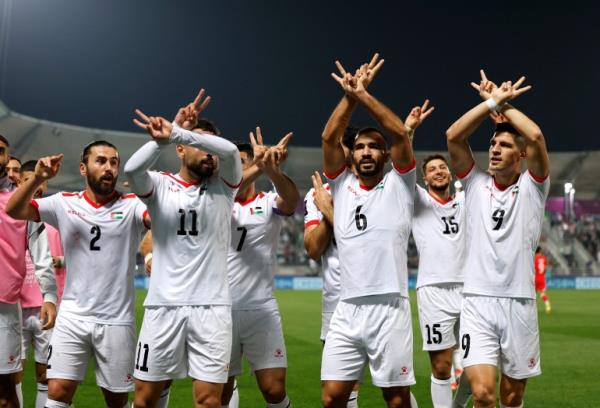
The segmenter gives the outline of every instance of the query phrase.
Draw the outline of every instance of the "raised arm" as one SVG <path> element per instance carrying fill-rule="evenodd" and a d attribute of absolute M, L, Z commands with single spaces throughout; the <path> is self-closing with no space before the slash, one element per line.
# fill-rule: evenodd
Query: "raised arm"
<path fill-rule="evenodd" d="M 328 193 L 323 186 L 319 172 L 315 172 L 312 176 L 312 181 L 314 189 L 314 205 L 310 209 L 307 204 L 307 213 L 315 213 L 316 210 L 320 211 L 323 217 L 321 221 L 317 223 L 310 223 L 305 226 L 304 237 L 304 242 L 305 248 L 309 256 L 315 260 L 319 260 L 322 255 L 331 243 L 333 235 L 333 203 L 331 194 Z"/>
<path fill-rule="evenodd" d="M 39 159 L 36 165 L 34 176 L 20 185 L 11 196 L 6 206 L 6 212 L 13 218 L 23 220 L 38 221 L 38 213 L 36 208 L 31 203 L 35 193 L 38 189 L 40 185 L 57 174 L 60 168 L 63 157 L 63 153 L 55 156 L 50 156 Z"/>
<path fill-rule="evenodd" d="M 348 126 L 352 115 L 357 105 L 356 97 L 349 96 L 355 86 L 354 80 L 354 76 L 347 72 L 339 61 L 335 61 L 339 72 L 339 76 L 334 73 L 331 74 L 332 78 L 341 86 L 345 93 L 328 120 L 322 135 L 323 157 L 324 170 L 326 174 L 334 174 L 338 172 L 342 169 L 346 162 L 344 153 L 341 142 L 345 130 Z M 379 60 L 379 54 L 376 53 L 368 65 L 368 67 L 371 71 L 370 77 L 364 81 L 365 88 L 370 83 L 383 64 L 385 60 Z"/>

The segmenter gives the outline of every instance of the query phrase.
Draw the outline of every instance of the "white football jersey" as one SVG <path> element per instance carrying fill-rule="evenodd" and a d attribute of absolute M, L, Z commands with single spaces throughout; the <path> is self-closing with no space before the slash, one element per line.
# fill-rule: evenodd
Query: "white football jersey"
<path fill-rule="evenodd" d="M 467 246 L 469 250 L 466 267 L 464 293 L 487 296 L 535 299 L 534 282 L 534 254 L 540 236 L 546 198 L 551 184 L 548 176 L 545 180 L 537 180 L 527 171 L 523 172 L 515 184 L 506 187 L 497 185 L 493 177 L 474 166 L 461 181 L 465 190 L 467 213 Z"/>
<path fill-rule="evenodd" d="M 237 187 L 228 185 L 218 174 L 197 183 L 187 183 L 177 175 L 152 171 L 148 173 L 152 179 L 153 189 L 149 196 L 141 198 L 147 205 L 152 222 L 153 238 L 153 262 L 149 290 L 144 305 L 149 306 L 227 305 L 231 305 L 231 300 L 227 275 L 227 255 L 230 238 L 231 215 Z"/>
<path fill-rule="evenodd" d="M 323 282 L 323 287 L 322 312 L 334 312 L 340 296 L 340 272 L 337 246 L 334 238 L 332 237 L 331 243 L 322 255 L 321 259 Z M 316 225 L 320 223 L 323 217 L 322 213 L 318 209 L 314 201 L 314 188 L 310 188 L 305 198 L 305 213 L 304 222 L 305 228 L 311 225 Z M 323 184 L 326 191 L 330 192 L 329 184 Z"/>
<path fill-rule="evenodd" d="M 334 232 L 340 258 L 341 300 L 373 295 L 397 293 L 408 298 L 407 248 L 412 223 L 414 194 L 416 179 L 414 162 L 409 171 L 401 172 L 394 168 L 386 173 L 380 183 L 369 189 L 360 185 L 359 179 L 348 169 L 343 170 L 341 174 L 329 181 L 334 200 Z"/>
<path fill-rule="evenodd" d="M 60 314 L 69 314 L 80 320 L 103 324 L 124 325 L 134 324 L 134 275 L 136 254 L 142 233 L 145 229 L 143 218 L 147 207 L 133 194 L 123 194 L 116 192 L 109 201 L 99 204 L 91 201 L 85 191 L 76 193 L 58 193 L 48 197 L 31 201 L 37 207 L 41 220 L 59 229 L 65 258 L 69 268 L 60 309 Z"/>
<path fill-rule="evenodd" d="M 464 267 L 466 255 L 465 206 L 464 193 L 460 193 L 444 202 L 433 196 L 425 189 L 417 185 L 414 201 L 414 213 L 412 230 L 419 254 L 419 263 L 417 281 L 417 288 L 428 285 L 447 283 L 462 283 L 464 279 Z"/>
<path fill-rule="evenodd" d="M 271 192 L 267 193 L 261 192 L 245 202 L 235 201 L 233 208 L 231 223 L 231 241 L 227 257 L 229 282 L 231 293 L 233 310 L 248 310 L 277 307 L 273 291 L 273 281 L 277 267 L 276 252 L 284 214 L 277 208 L 277 192 Z"/>

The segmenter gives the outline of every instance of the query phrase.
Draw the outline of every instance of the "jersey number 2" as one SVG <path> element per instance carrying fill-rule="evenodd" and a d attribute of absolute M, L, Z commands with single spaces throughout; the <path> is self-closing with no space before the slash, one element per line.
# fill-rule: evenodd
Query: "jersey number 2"
<path fill-rule="evenodd" d="M 101 237 L 101 230 L 99 226 L 96 225 L 91 228 L 90 232 L 93 236 L 93 237 L 90 242 L 90 250 L 93 251 L 100 251 L 101 247 L 97 245 L 96 246 L 97 242 Z"/>

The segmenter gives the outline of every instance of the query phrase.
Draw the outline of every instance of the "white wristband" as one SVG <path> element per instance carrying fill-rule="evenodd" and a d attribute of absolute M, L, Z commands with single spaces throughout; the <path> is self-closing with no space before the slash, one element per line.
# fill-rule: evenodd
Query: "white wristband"
<path fill-rule="evenodd" d="M 502 109 L 503 105 L 498 105 L 498 104 L 491 96 L 490 98 L 485 101 L 485 102 L 488 107 L 490 111 L 498 112 Z"/>
<path fill-rule="evenodd" d="M 144 258 L 144 263 L 147 264 L 151 259 L 152 261 L 152 252 L 148 253 Z"/>

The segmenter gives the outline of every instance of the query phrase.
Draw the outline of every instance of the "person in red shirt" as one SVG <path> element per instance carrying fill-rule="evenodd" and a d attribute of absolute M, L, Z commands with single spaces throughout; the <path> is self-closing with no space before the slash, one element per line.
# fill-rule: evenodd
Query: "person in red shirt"
<path fill-rule="evenodd" d="M 551 306 L 548 295 L 546 293 L 546 282 L 545 275 L 547 268 L 548 264 L 548 260 L 546 256 L 542 253 L 541 249 L 542 248 L 538 246 L 536 250 L 534 261 L 535 273 L 535 288 L 536 292 L 540 292 L 540 296 L 545 306 L 545 310 L 548 315 L 551 311 Z"/>

